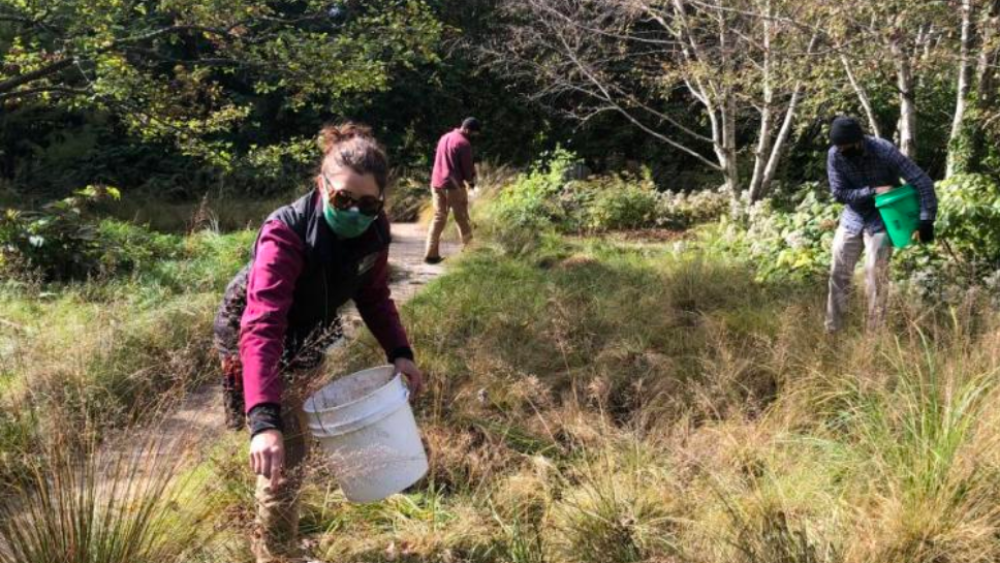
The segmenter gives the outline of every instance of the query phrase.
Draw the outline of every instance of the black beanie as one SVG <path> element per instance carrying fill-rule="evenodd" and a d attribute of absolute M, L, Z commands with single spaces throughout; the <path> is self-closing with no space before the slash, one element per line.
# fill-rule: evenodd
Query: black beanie
<path fill-rule="evenodd" d="M 862 127 L 858 121 L 851 117 L 845 117 L 841 116 L 836 118 L 833 122 L 830 129 L 830 140 L 833 145 L 848 145 L 860 142 L 864 139 L 864 132 Z"/>

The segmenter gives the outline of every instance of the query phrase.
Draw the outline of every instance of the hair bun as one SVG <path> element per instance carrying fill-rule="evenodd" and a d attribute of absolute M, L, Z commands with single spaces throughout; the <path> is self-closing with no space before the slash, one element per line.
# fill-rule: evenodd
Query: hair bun
<path fill-rule="evenodd" d="M 326 125 L 319 133 L 318 143 L 323 152 L 321 171 L 327 167 L 348 168 L 359 174 L 372 174 L 381 191 L 385 189 L 388 181 L 388 160 L 384 149 L 375 138 L 370 127 L 358 123 L 346 122 L 348 123 Z"/>
<path fill-rule="evenodd" d="M 370 127 L 354 123 L 349 122 L 338 125 L 326 125 L 320 132 L 318 143 L 324 154 L 328 154 L 338 145 L 357 138 L 375 140 Z"/>

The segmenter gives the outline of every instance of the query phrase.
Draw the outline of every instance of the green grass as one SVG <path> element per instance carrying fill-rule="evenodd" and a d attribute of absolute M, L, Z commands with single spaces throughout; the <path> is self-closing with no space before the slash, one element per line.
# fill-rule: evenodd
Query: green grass
<path fill-rule="evenodd" d="M 128 259 L 126 269 L 87 281 L 30 288 L 8 285 L 0 290 L 0 392 L 0 483 L 23 469 L 24 463 L 39 446 L 39 427 L 77 433 L 83 442 L 114 427 L 150 420 L 184 392 L 215 374 L 215 356 L 211 343 L 211 324 L 224 286 L 247 258 L 254 234 L 246 230 L 225 235 L 204 230 L 185 237 L 160 234 L 127 224 L 107 221 L 101 227 L 107 240 L 116 241 Z"/>
<path fill-rule="evenodd" d="M 298 198 L 305 193 L 296 191 L 280 196 L 264 198 L 227 198 L 222 200 L 217 196 L 206 195 L 201 201 L 189 202 L 171 202 L 160 199 L 127 197 L 121 202 L 109 208 L 113 216 L 121 221 L 142 225 L 148 225 L 154 231 L 181 234 L 206 230 L 229 232 L 244 230 L 256 230 L 267 215 L 277 208 Z"/>
<path fill-rule="evenodd" d="M 689 563 L 974 563 L 1000 560 L 1000 417 L 997 413 L 1000 318 L 973 294 L 958 308 L 929 308 L 896 296 L 889 327 L 879 333 L 862 332 L 859 302 L 846 332 L 834 340 L 823 335 L 823 284 L 758 282 L 752 265 L 669 242 L 607 238 L 564 238 L 549 234 L 516 249 L 484 239 L 401 309 L 429 385 L 416 410 L 432 461 L 429 477 L 406 494 L 372 505 L 348 505 L 319 457 L 304 490 L 302 529 L 319 560 L 504 563 L 665 561 Z M 0 332 L 0 462 L 6 474 L 30 476 L 38 436 L 61 421 L 94 432 L 139 421 L 165 396 L 176 396 L 214 372 L 209 325 L 224 284 L 245 261 L 253 232 L 156 235 L 120 222 L 104 226 L 129 250 L 130 265 L 104 279 L 37 290 L 11 288 L 0 292 Z M 245 539 L 254 504 L 244 436 L 232 435 L 208 446 L 210 460 L 192 470 L 211 484 L 207 521 L 224 529 L 213 541 L 234 561 L 246 560 Z M 328 367 L 330 377 L 384 361 L 372 337 L 366 334 L 340 350 Z"/>
<path fill-rule="evenodd" d="M 997 397 L 998 318 L 987 309 L 925 311 L 901 298 L 894 301 L 891 326 L 881 333 L 862 333 L 857 310 L 849 330 L 836 341 L 822 332 L 823 287 L 757 284 L 749 267 L 664 243 L 637 245 L 594 239 L 554 239 L 533 252 L 514 254 L 486 245 L 458 262 L 404 307 L 404 315 L 431 382 L 431 392 L 419 409 L 432 457 L 431 482 L 444 487 L 446 502 L 472 511 L 464 523 L 480 535 L 473 550 L 463 541 L 452 546 L 476 561 L 738 561 L 742 562 L 985 561 L 1000 557 L 1000 531 L 996 416 L 988 407 Z M 376 359 L 372 340 L 362 339 L 334 370 L 345 372 Z M 438 545 L 419 553 L 423 560 L 442 560 Z M 387 544 L 401 532 L 381 535 Z"/>

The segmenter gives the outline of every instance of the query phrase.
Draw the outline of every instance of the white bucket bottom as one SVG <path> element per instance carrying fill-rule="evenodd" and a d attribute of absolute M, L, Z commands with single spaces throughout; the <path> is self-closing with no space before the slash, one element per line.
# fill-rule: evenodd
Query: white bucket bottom
<path fill-rule="evenodd" d="M 330 383 L 308 399 L 304 406 L 310 431 L 325 451 L 346 498 L 351 502 L 364 503 L 378 501 L 407 488 L 423 477 L 428 469 L 428 461 L 408 399 L 409 393 L 401 375 L 396 374 L 393 366 L 387 365 L 352 374 Z"/>

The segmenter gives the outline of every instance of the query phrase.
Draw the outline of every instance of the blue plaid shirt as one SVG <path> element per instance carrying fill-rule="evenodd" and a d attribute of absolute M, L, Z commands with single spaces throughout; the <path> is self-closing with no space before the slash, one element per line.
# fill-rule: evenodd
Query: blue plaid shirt
<path fill-rule="evenodd" d="M 937 199 L 933 182 L 926 173 L 888 141 L 872 137 L 866 137 L 864 143 L 864 155 L 853 159 L 845 157 L 834 146 L 829 150 L 827 166 L 830 187 L 835 200 L 846 205 L 840 224 L 854 235 L 864 230 L 870 233 L 880 232 L 885 228 L 874 202 L 876 188 L 883 186 L 897 187 L 901 185 L 900 177 L 915 188 L 920 196 L 920 219 L 934 221 L 937 213 Z"/>

